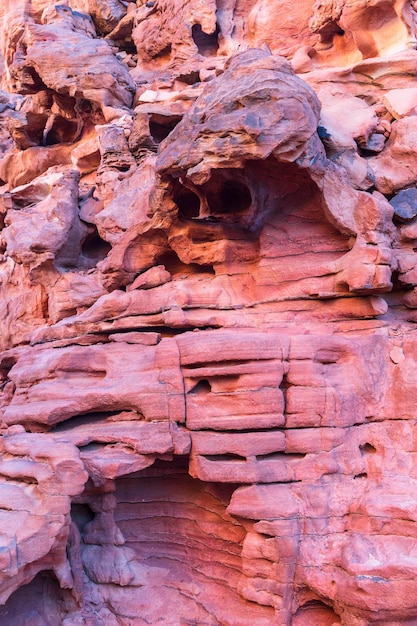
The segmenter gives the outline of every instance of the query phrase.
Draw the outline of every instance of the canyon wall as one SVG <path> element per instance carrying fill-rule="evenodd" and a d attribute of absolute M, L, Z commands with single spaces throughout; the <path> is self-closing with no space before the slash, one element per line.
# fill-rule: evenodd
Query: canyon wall
<path fill-rule="evenodd" d="M 417 624 L 417 453 L 415 392 L 417 383 L 417 5 L 405 0 L 111 0 L 2 0 L 0 11 L 0 449 L 0 626 L 186 626 L 412 626 Z"/>

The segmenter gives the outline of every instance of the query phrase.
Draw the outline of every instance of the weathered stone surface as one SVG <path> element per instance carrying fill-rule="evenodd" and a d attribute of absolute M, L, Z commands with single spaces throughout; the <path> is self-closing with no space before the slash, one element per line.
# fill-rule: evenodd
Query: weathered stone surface
<path fill-rule="evenodd" d="M 66 546 L 70 522 L 69 515 L 72 497 L 79 494 L 83 489 L 88 476 L 80 459 L 78 449 L 68 442 L 53 443 L 48 436 L 28 434 L 23 429 L 16 426 L 3 435 L 1 446 L 0 478 L 0 502 L 2 523 L 1 554 L 2 561 L 0 591 L 2 603 L 20 586 L 30 581 L 40 571 L 51 568 L 63 588 L 70 588 L 73 584 L 71 569 L 66 556 Z"/>
<path fill-rule="evenodd" d="M 0 509 L 1 528 L 0 625 L 124 626 L 198 624 L 241 626 L 410 626 L 416 622 L 417 448 L 415 428 L 417 269 L 415 4 L 404 0 L 292 2 L 285 0 L 158 0 L 154 2 L 110 0 L 3 0 L 0 7 Z"/>
<path fill-rule="evenodd" d="M 417 189 L 413 187 L 406 189 L 402 190 L 392 198 L 390 202 L 394 209 L 394 213 L 395 217 L 402 221 L 408 222 L 417 216 Z"/>
<path fill-rule="evenodd" d="M 101 107 L 106 118 L 114 115 L 111 110 L 130 105 L 132 101 L 133 83 L 126 68 L 116 59 L 106 41 L 96 38 L 89 16 L 75 12 L 67 5 L 47 5 L 41 16 L 41 25 L 29 21 L 21 25 L 24 34 L 20 39 L 15 53 L 8 66 L 11 89 L 25 93 L 38 92 L 37 85 L 44 85 L 60 94 L 76 98 L 83 98 Z"/>
<path fill-rule="evenodd" d="M 416 180 L 414 169 L 415 148 L 417 123 L 417 117 L 411 116 L 399 119 L 392 124 L 392 131 L 384 151 L 370 159 L 371 166 L 375 174 L 376 186 L 378 190 L 385 194 L 391 194 L 407 186 L 415 184 Z"/>
<path fill-rule="evenodd" d="M 8 376 L 15 385 L 15 392 L 12 400 L 5 410 L 3 418 L 6 424 L 36 424 L 53 426 L 71 417 L 91 413 L 107 411 L 134 410 L 145 420 L 172 420 L 184 421 L 184 403 L 182 379 L 180 374 L 178 349 L 174 340 L 167 339 L 156 346 L 145 346 L 116 343 L 50 349 L 44 347 L 31 351 L 9 371 Z M 124 352 L 125 368 L 121 369 L 120 356 Z M 68 395 L 67 381 L 71 380 L 72 393 Z"/>

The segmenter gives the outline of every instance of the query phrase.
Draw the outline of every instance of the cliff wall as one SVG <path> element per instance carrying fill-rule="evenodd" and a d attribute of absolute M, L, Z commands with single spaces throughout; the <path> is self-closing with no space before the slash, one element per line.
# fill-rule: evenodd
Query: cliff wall
<path fill-rule="evenodd" d="M 417 624 L 417 455 L 415 390 L 417 382 L 417 52 L 415 3 L 404 0 L 148 0 L 2 0 L 0 11 L 0 542 L 0 626 L 67 626 L 187 626 L 411 626 Z"/>

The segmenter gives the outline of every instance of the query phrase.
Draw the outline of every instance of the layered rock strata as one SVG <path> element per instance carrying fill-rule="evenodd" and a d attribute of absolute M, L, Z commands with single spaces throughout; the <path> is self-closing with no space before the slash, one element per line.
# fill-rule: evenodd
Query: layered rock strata
<path fill-rule="evenodd" d="M 146 624 L 228 626 L 410 626 L 417 623 L 417 447 L 415 429 L 417 266 L 417 56 L 415 3 L 402 0 L 291 3 L 286 0 L 62 0 L 4 0 L 0 9 L 0 312 L 3 326 L 0 335 L 0 535 L 0 625 L 137 626 Z"/>

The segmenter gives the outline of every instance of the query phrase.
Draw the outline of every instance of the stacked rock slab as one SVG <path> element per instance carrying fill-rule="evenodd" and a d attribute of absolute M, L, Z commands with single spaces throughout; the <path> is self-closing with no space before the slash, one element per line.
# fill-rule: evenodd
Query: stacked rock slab
<path fill-rule="evenodd" d="M 0 9 L 0 541 L 0 625 L 141 626 L 146 624 L 228 626 L 410 626 L 417 623 L 417 456 L 415 392 L 417 373 L 417 60 L 414 3 L 398 0 L 293 3 L 286 0 L 61 0 L 3 0 Z"/>

